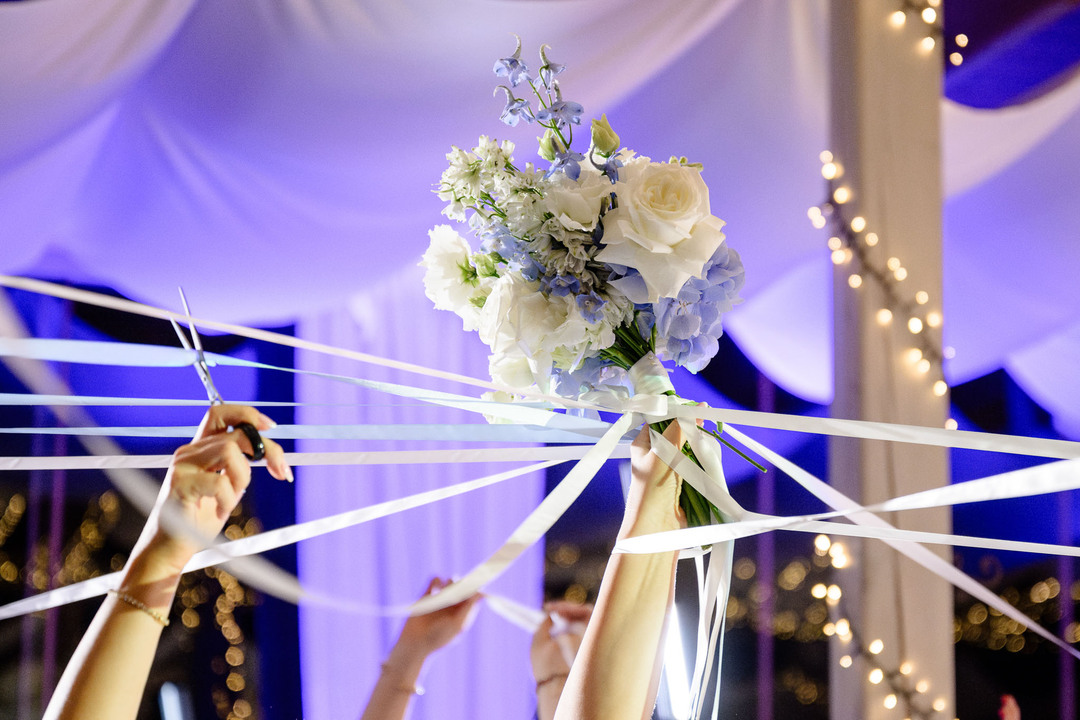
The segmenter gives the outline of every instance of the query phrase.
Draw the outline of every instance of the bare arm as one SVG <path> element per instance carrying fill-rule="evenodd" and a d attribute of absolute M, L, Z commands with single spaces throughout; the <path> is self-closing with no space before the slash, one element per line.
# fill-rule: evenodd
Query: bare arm
<path fill-rule="evenodd" d="M 184 566 L 203 545 L 218 534 L 250 482 L 250 467 L 242 452 L 252 450 L 244 433 L 227 428 L 246 421 L 262 431 L 273 426 L 272 421 L 249 407 L 218 405 L 208 411 L 193 442 L 176 450 L 157 502 L 126 565 L 117 594 L 108 594 L 71 659 L 46 710 L 45 720 L 123 720 L 136 717 L 148 675 Z M 292 479 L 281 448 L 274 441 L 263 439 L 270 474 L 280 479 Z M 174 508 L 194 533 L 177 536 L 165 531 L 164 507 Z"/>
<path fill-rule="evenodd" d="M 382 665 L 380 674 L 361 720 L 403 720 L 416 690 L 420 673 L 427 658 L 430 654 L 450 643 L 464 628 L 471 615 L 471 611 L 480 596 L 475 595 L 458 604 L 423 615 L 414 616 L 406 620 L 400 635 L 388 658 Z M 424 595 L 438 592 L 450 582 L 434 577 Z"/>
<path fill-rule="evenodd" d="M 559 700 L 568 679 L 569 673 L 581 644 L 583 636 L 593 610 L 592 606 L 564 601 L 556 601 L 545 604 L 544 609 L 547 613 L 547 617 L 534 634 L 530 651 L 530 657 L 536 688 L 537 715 L 539 720 L 553 720 Z M 558 617 L 563 627 L 556 628 L 553 620 Z"/>
<path fill-rule="evenodd" d="M 661 672 L 660 655 L 667 613 L 673 598 L 677 552 L 646 554 L 615 554 L 609 560 L 593 615 L 555 714 L 556 720 L 633 720 L 650 717 Z M 676 529 L 683 525 L 683 517 L 678 505 L 680 478 L 650 451 L 647 427 L 634 442 L 632 456 L 633 475 L 624 520 L 619 533 L 619 539 Z M 683 444 L 683 439 L 677 423 L 671 423 L 664 436 L 678 448 Z"/>

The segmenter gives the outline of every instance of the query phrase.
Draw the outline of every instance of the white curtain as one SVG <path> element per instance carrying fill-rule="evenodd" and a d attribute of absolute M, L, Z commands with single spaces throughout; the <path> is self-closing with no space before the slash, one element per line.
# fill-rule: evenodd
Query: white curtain
<path fill-rule="evenodd" d="M 299 544 L 298 553 L 300 576 L 305 586 L 341 599 L 377 607 L 402 606 L 418 598 L 431 576 L 461 576 L 495 550 L 543 497 L 543 475 L 534 473 L 502 484 Z M 307 339 L 478 377 L 487 373 L 486 349 L 472 333 L 464 333 L 455 315 L 435 310 L 423 294 L 419 268 L 408 268 L 351 299 L 348 308 L 302 319 L 297 334 Z M 530 636 L 481 605 L 474 624 L 458 642 L 434 655 L 421 682 L 428 692 L 414 701 L 414 720 L 473 720 L 477 718 L 528 718 L 535 708 L 528 655 Z M 403 620 L 303 605 L 301 609 L 301 668 L 305 717 L 313 720 L 358 718 Z M 513 463 L 304 468 L 297 479 L 297 515 L 301 522 L 510 469 Z M 318 377 L 300 376 L 297 397 L 307 403 L 297 420 L 302 424 L 484 423 L 482 416 L 432 407 Z M 525 554 L 490 590 L 537 608 L 542 600 L 543 560 L 540 544 Z M 304 352 L 297 358 L 300 369 L 429 387 L 431 379 Z M 446 447 L 446 443 L 365 442 L 362 449 L 428 449 Z M 356 443 L 305 442 L 300 451 L 356 449 Z M 478 390 L 443 385 L 438 388 L 477 395 Z"/>

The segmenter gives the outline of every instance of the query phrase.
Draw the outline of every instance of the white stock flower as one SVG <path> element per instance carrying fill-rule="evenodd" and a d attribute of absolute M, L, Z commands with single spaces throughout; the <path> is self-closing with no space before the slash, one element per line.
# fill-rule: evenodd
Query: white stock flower
<path fill-rule="evenodd" d="M 438 225 L 429 231 L 430 244 L 419 264 L 425 268 L 424 283 L 426 296 L 432 300 L 436 309 L 453 311 L 461 317 L 466 331 L 477 330 L 480 310 L 473 302 L 474 296 L 482 295 L 485 289 L 479 281 L 469 259 L 471 250 L 466 240 L 448 225 Z"/>
<path fill-rule="evenodd" d="M 606 263 L 628 266 L 639 271 L 648 289 L 648 302 L 654 302 L 661 297 L 675 297 L 689 277 L 701 277 L 704 266 L 724 239 L 722 220 L 711 215 L 708 190 L 697 168 L 676 163 L 654 163 L 644 156 L 626 162 L 620 171 L 620 182 L 615 185 L 619 206 L 605 216 L 604 247 L 595 258 Z"/>

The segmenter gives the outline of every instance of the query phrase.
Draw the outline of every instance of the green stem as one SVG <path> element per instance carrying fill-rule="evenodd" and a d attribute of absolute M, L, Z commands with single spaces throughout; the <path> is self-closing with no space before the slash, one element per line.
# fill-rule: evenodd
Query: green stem
<path fill-rule="evenodd" d="M 711 431 L 701 428 L 702 431 L 710 435 L 729 448 L 739 456 L 763 473 L 767 472 L 767 468 L 760 464 L 754 460 L 725 438 L 720 433 Z"/>

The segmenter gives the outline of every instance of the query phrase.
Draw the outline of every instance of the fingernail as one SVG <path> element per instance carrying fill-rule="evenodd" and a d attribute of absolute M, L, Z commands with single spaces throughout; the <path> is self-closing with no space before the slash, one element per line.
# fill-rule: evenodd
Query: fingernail
<path fill-rule="evenodd" d="M 262 422 L 268 429 L 277 427 L 277 423 L 273 420 L 264 414 L 260 413 L 259 412 L 259 416 Z"/>
<path fill-rule="evenodd" d="M 289 483 L 294 482 L 294 478 L 293 473 L 290 466 L 286 465 L 284 473 L 285 474 L 285 478 Z"/>

